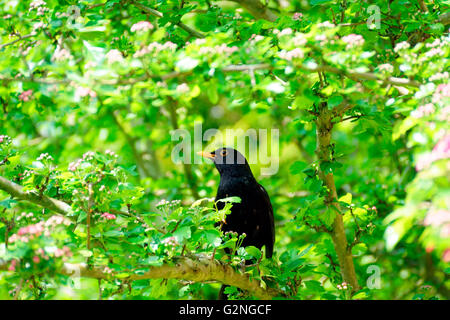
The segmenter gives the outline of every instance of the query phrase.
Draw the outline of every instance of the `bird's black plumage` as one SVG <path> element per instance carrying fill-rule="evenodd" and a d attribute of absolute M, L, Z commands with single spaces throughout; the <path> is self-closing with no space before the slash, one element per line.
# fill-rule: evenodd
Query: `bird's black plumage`
<path fill-rule="evenodd" d="M 231 213 L 227 215 L 225 222 L 221 227 L 224 232 L 231 231 L 246 235 L 242 243 L 243 247 L 250 246 L 254 246 L 260 249 L 265 246 L 266 258 L 272 258 L 275 237 L 275 233 L 273 211 L 269 196 L 263 186 L 256 181 L 244 156 L 233 148 L 220 148 L 211 153 L 202 152 L 202 155 L 212 160 L 220 174 L 220 181 L 215 201 L 229 197 L 240 197 L 241 203 L 234 203 L 231 209 Z M 223 285 L 219 293 L 219 299 L 227 299 L 228 297 L 224 291 L 227 286 Z M 219 201 L 217 204 L 218 209 L 222 209 L 225 204 Z"/>
<path fill-rule="evenodd" d="M 241 246 L 254 246 L 260 249 L 265 246 L 266 258 L 272 257 L 275 238 L 274 220 L 272 207 L 269 196 L 264 188 L 256 181 L 244 156 L 233 148 L 220 148 L 211 153 L 202 153 L 213 161 L 220 174 L 220 181 L 216 197 L 216 201 L 224 198 L 236 196 L 241 198 L 241 203 L 233 203 L 231 211 L 222 227 L 223 232 L 232 231 L 242 234 L 247 234 Z M 224 204 L 219 201 L 218 206 L 219 209 L 223 208 Z"/>

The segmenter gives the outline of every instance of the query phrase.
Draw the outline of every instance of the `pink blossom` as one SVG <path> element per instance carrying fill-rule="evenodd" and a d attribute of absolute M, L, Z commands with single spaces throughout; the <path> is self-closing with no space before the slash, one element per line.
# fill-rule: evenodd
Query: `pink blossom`
<path fill-rule="evenodd" d="M 441 45 L 441 41 L 440 39 L 436 39 L 431 43 L 427 43 L 426 46 L 427 48 L 431 48 L 436 47 Z"/>
<path fill-rule="evenodd" d="M 40 161 L 46 160 L 48 161 L 52 161 L 54 160 L 52 156 L 51 156 L 47 153 L 41 153 L 39 157 L 35 160 Z"/>
<path fill-rule="evenodd" d="M 301 20 L 303 16 L 303 14 L 299 12 L 298 12 L 294 13 L 294 14 L 292 18 L 294 20 Z"/>
<path fill-rule="evenodd" d="M 347 44 L 346 49 L 350 49 L 354 47 L 361 46 L 364 44 L 364 38 L 360 35 L 355 34 L 352 34 L 345 36 L 342 38 L 342 42 L 343 41 Z"/>
<path fill-rule="evenodd" d="M 44 22 L 38 22 L 33 25 L 33 30 L 38 30 L 44 28 L 45 25 Z"/>
<path fill-rule="evenodd" d="M 189 86 L 185 83 L 183 83 L 181 84 L 176 87 L 176 91 L 179 93 L 186 93 L 190 91 Z"/>
<path fill-rule="evenodd" d="M 33 92 L 31 89 L 23 92 L 19 95 L 19 99 L 25 102 L 31 100 L 31 97 Z"/>
<path fill-rule="evenodd" d="M 68 257 L 72 256 L 72 253 L 70 249 L 66 246 L 65 245 L 62 249 L 58 248 L 55 251 L 54 255 L 58 258 L 58 257 L 62 257 L 64 256 Z"/>
<path fill-rule="evenodd" d="M 433 74 L 435 75 L 430 76 L 429 81 L 434 81 L 438 80 L 447 79 L 449 78 L 449 74 L 446 70 L 445 72 L 439 73 Z"/>
<path fill-rule="evenodd" d="M 382 64 L 378 66 L 378 69 L 381 71 L 385 71 L 389 73 L 392 73 L 394 71 L 394 67 L 392 65 L 388 64 Z"/>
<path fill-rule="evenodd" d="M 104 218 L 107 220 L 112 220 L 116 219 L 116 216 L 113 214 L 111 214 L 107 212 L 104 213 L 100 216 Z"/>
<path fill-rule="evenodd" d="M 441 237 L 445 238 L 450 236 L 450 223 L 448 223 L 444 225 L 441 230 Z"/>
<path fill-rule="evenodd" d="M 71 59 L 72 57 L 70 53 L 67 49 L 63 48 L 58 45 L 56 48 L 51 60 L 54 61 L 62 61 Z"/>
<path fill-rule="evenodd" d="M 336 25 L 328 21 L 324 21 L 324 22 L 318 24 L 319 27 L 332 28 L 334 28 Z"/>
<path fill-rule="evenodd" d="M 217 45 L 213 47 L 201 47 L 199 51 L 200 54 L 217 54 L 221 55 L 225 54 L 230 55 L 235 52 L 238 51 L 238 47 L 236 46 L 229 47 L 225 44 L 221 44 L 223 45 Z"/>
<path fill-rule="evenodd" d="M 450 211 L 441 209 L 439 210 L 430 210 L 424 220 L 424 225 L 429 226 L 429 225 L 434 226 L 439 226 L 445 223 L 446 223 L 450 222 Z"/>
<path fill-rule="evenodd" d="M 119 62 L 123 61 L 123 57 L 121 52 L 120 51 L 116 49 L 111 49 L 106 55 L 106 59 L 107 57 L 108 64 L 111 64 L 115 62 Z"/>
<path fill-rule="evenodd" d="M 46 2 L 41 0 L 35 0 L 30 3 L 30 7 L 29 9 L 30 11 L 34 9 L 38 9 L 38 8 L 46 5 Z"/>
<path fill-rule="evenodd" d="M 34 256 L 32 259 L 33 262 L 37 264 L 38 263 L 40 262 L 40 258 L 38 256 Z"/>
<path fill-rule="evenodd" d="M 450 123 L 450 105 L 448 105 L 440 110 L 440 114 L 438 115 L 437 119 L 443 121 L 449 121 Z"/>
<path fill-rule="evenodd" d="M 290 28 L 286 28 L 284 29 L 277 34 L 278 39 L 279 38 L 283 36 L 292 34 L 293 32 L 294 31 Z"/>
<path fill-rule="evenodd" d="M 448 158 L 450 157 L 450 134 L 448 134 L 439 141 L 435 146 L 432 151 L 432 153 L 434 156 L 435 160 L 443 159 Z"/>
<path fill-rule="evenodd" d="M 279 57 L 286 60 L 291 61 L 294 59 L 299 58 L 301 58 L 300 59 L 304 57 L 304 53 L 302 49 L 298 48 L 295 48 L 295 49 L 288 51 L 284 51 L 284 50 L 279 53 Z"/>
<path fill-rule="evenodd" d="M 412 111 L 411 114 L 411 116 L 417 118 L 421 118 L 423 117 L 431 114 L 434 113 L 435 109 L 433 104 L 429 103 L 418 107 L 417 109 Z"/>
<path fill-rule="evenodd" d="M 253 34 L 252 35 L 249 40 L 254 40 L 252 41 L 256 42 L 260 41 L 264 39 L 264 36 Z"/>
<path fill-rule="evenodd" d="M 89 88 L 78 86 L 75 91 L 75 96 L 77 99 L 88 96 L 92 98 L 94 98 L 97 96 L 96 92 Z"/>
<path fill-rule="evenodd" d="M 426 168 L 433 162 L 438 160 L 450 158 L 450 134 L 445 135 L 435 146 L 431 152 L 424 155 L 418 159 L 416 166 L 416 171 L 420 171 Z"/>
<path fill-rule="evenodd" d="M 425 53 L 425 57 L 430 58 L 437 55 L 440 56 L 444 55 L 444 51 L 442 49 L 438 48 L 433 48 L 431 49 L 427 52 Z"/>
<path fill-rule="evenodd" d="M 78 169 L 81 164 L 82 159 L 77 159 L 79 160 L 70 163 L 68 167 L 68 170 L 74 172 Z"/>
<path fill-rule="evenodd" d="M 174 246 L 178 245 L 178 243 L 177 239 L 173 236 L 171 237 L 165 238 L 162 242 L 167 245 Z"/>
<path fill-rule="evenodd" d="M 439 103 L 440 102 L 445 98 L 446 98 L 450 97 L 450 84 L 440 84 L 436 89 L 433 95 L 432 101 L 435 103 Z"/>
<path fill-rule="evenodd" d="M 94 159 L 95 153 L 91 151 L 89 151 L 83 154 L 83 160 L 86 161 L 90 161 Z"/>
<path fill-rule="evenodd" d="M 397 43 L 394 49 L 395 52 L 398 52 L 402 50 L 408 49 L 410 46 L 410 44 L 408 42 L 404 41 L 403 42 Z"/>
<path fill-rule="evenodd" d="M 450 249 L 446 249 L 443 254 L 442 259 L 445 262 L 450 262 Z"/>
<path fill-rule="evenodd" d="M 301 34 L 297 34 L 292 40 L 293 44 L 297 47 L 299 47 L 303 46 L 307 43 L 307 39 Z"/>
<path fill-rule="evenodd" d="M 12 260 L 10 266 L 8 268 L 9 271 L 15 271 L 16 269 L 17 264 L 17 260 Z"/>
<path fill-rule="evenodd" d="M 168 41 L 163 44 L 157 42 L 153 42 L 137 51 L 133 56 L 134 58 L 138 58 L 150 53 L 158 53 L 164 50 L 168 50 L 172 51 L 176 50 L 177 46 L 176 44 L 170 41 Z"/>
<path fill-rule="evenodd" d="M 131 32 L 141 31 L 145 31 L 154 29 L 154 27 L 150 22 L 146 21 L 140 21 L 132 26 L 130 30 L 131 30 Z"/>
<path fill-rule="evenodd" d="M 315 37 L 315 41 L 321 42 L 320 43 L 320 45 L 325 45 L 327 41 L 327 38 L 325 34 L 320 34 Z"/>

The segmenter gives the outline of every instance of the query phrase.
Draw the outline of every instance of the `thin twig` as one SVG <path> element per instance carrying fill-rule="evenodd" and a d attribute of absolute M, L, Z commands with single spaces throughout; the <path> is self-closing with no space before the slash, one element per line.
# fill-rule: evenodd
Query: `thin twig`
<path fill-rule="evenodd" d="M 0 51 L 4 48 L 10 45 L 12 45 L 20 41 L 25 39 L 30 38 L 37 35 L 36 31 L 31 33 L 23 36 L 18 35 L 20 34 L 15 34 L 19 36 L 19 38 L 8 43 L 0 44 Z"/>
<path fill-rule="evenodd" d="M 138 2 L 132 1 L 130 3 L 142 10 L 159 18 L 162 18 L 164 15 L 160 12 L 154 9 L 148 7 Z M 197 38 L 205 38 L 205 35 L 199 32 L 188 26 L 180 21 L 180 22 L 176 23 L 176 25 L 187 32 L 191 35 Z"/>

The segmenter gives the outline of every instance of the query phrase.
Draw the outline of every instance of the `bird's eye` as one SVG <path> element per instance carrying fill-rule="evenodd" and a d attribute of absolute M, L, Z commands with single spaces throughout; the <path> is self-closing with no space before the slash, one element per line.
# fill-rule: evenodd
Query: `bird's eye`
<path fill-rule="evenodd" d="M 222 150 L 221 152 L 221 156 L 225 157 L 225 155 L 226 157 L 228 153 L 227 150 Z"/>

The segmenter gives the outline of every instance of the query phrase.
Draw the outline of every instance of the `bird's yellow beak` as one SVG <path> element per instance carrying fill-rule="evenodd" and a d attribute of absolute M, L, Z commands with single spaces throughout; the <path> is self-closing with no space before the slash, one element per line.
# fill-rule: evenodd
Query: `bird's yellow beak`
<path fill-rule="evenodd" d="M 201 151 L 197 153 L 199 155 L 206 158 L 213 159 L 216 157 L 211 153 L 203 151 Z"/>

